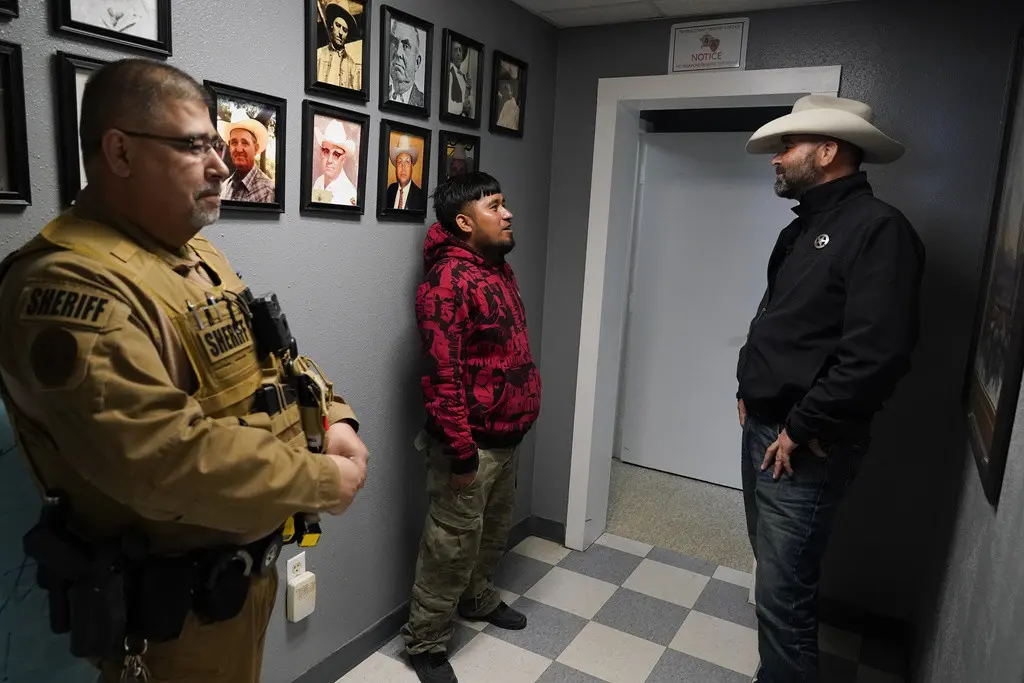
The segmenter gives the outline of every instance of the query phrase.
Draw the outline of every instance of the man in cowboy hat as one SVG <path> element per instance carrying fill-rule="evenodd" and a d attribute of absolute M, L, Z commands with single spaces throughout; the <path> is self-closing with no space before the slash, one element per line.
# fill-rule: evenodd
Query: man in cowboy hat
<path fill-rule="evenodd" d="M 386 196 L 387 206 L 391 208 L 418 211 L 424 211 L 426 207 L 426 196 L 422 189 L 412 181 L 412 172 L 419 159 L 419 149 L 412 145 L 408 135 L 401 135 L 397 145 L 392 145 L 390 149 L 390 160 L 395 169 L 397 180 L 388 187 Z"/>
<path fill-rule="evenodd" d="M 452 152 L 448 158 L 448 167 L 446 180 L 458 175 L 475 170 L 472 166 L 471 161 L 468 157 L 463 143 L 458 143 L 453 146 Z"/>
<path fill-rule="evenodd" d="M 872 125 L 873 109 L 859 101 L 813 94 L 797 101 L 791 113 L 765 125 L 748 140 L 747 152 L 772 154 L 776 195 L 797 200 L 796 218 L 780 235 L 768 263 L 768 285 L 739 356 L 737 400 L 742 436 L 742 472 L 748 531 L 756 560 L 756 598 L 761 662 L 758 683 L 815 683 L 819 682 L 816 601 L 820 560 L 825 550 L 834 514 L 868 447 L 872 419 L 909 369 L 918 334 L 919 287 L 926 254 L 922 242 L 902 212 L 875 197 L 860 163 L 890 163 L 901 157 L 905 148 Z"/>
<path fill-rule="evenodd" d="M 222 137 L 227 143 L 235 172 L 222 183 L 221 199 L 250 202 L 271 203 L 275 201 L 275 183 L 268 175 L 255 165 L 256 158 L 266 150 L 269 137 L 267 128 L 260 122 L 247 116 L 244 112 L 236 111 L 229 123 L 219 125 Z"/>
<path fill-rule="evenodd" d="M 356 143 L 348 137 L 343 124 L 335 119 L 329 122 L 323 133 L 315 128 L 314 135 L 320 155 L 323 172 L 315 181 L 312 189 L 313 201 L 336 204 L 356 205 L 358 193 L 355 187 L 345 172 L 344 165 L 347 158 L 356 158 Z"/>
<path fill-rule="evenodd" d="M 321 18 L 327 30 L 328 42 L 317 49 L 317 81 L 345 88 L 358 90 L 362 88 L 361 60 L 354 59 L 351 53 L 352 43 L 360 40 L 359 27 L 351 13 L 337 3 L 330 3 L 324 7 Z"/>

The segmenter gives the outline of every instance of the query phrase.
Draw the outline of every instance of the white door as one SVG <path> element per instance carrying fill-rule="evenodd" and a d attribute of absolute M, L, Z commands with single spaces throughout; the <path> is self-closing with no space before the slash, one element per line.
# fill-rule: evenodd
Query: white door
<path fill-rule="evenodd" d="M 749 155 L 743 150 L 750 133 L 676 133 L 645 135 L 638 222 L 634 247 L 633 278 L 623 367 L 620 418 L 622 461 L 734 488 L 741 488 L 740 435 L 735 402 L 737 355 L 765 286 L 767 262 L 779 231 L 793 219 L 793 202 L 776 197 L 773 190 L 774 174 L 767 156 Z"/>

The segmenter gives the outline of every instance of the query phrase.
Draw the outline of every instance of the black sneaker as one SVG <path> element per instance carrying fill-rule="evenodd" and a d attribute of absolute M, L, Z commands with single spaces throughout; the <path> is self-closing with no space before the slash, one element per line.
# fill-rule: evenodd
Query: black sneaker
<path fill-rule="evenodd" d="M 527 624 L 527 619 L 525 615 L 512 608 L 503 601 L 493 611 L 486 615 L 473 617 L 467 615 L 460 610 L 460 614 L 466 619 L 486 621 L 500 628 L 508 630 L 521 630 L 525 628 Z"/>
<path fill-rule="evenodd" d="M 435 653 L 422 653 L 410 656 L 411 663 L 421 683 L 458 683 L 455 673 L 448 660 L 446 653 L 441 652 Z"/>

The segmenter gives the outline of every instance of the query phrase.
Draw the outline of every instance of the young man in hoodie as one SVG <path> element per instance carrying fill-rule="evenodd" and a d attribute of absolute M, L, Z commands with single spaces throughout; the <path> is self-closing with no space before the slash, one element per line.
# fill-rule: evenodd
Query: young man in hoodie
<path fill-rule="evenodd" d="M 464 619 L 483 620 L 504 629 L 525 629 L 526 617 L 503 602 L 491 579 L 505 549 L 514 505 L 519 445 L 534 423 L 540 410 L 541 380 L 530 351 L 525 312 L 515 276 L 504 258 L 516 244 L 500 184 L 488 174 L 476 172 L 455 176 L 435 189 L 434 206 L 438 221 L 429 230 L 424 244 L 425 276 L 417 291 L 416 310 L 425 366 L 421 384 L 428 418 L 415 445 L 427 458 L 427 486 L 430 504 L 420 548 L 408 622 L 402 631 L 410 659 L 421 683 L 456 683 L 456 676 L 447 658 L 446 645 L 452 634 L 452 618 L 456 610 Z"/>

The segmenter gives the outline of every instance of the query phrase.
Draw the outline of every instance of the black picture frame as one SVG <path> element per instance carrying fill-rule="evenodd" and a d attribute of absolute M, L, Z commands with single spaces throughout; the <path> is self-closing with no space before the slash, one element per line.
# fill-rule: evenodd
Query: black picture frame
<path fill-rule="evenodd" d="M 485 88 L 484 73 L 485 48 L 482 43 L 445 27 L 442 33 L 442 49 L 440 93 L 438 108 L 439 119 L 444 122 L 472 128 L 480 128 L 482 119 L 483 92 Z M 460 44 L 464 49 L 475 50 L 477 54 L 475 62 L 475 79 L 470 83 L 471 109 L 470 116 L 463 113 L 453 113 L 452 109 L 457 100 L 450 98 L 453 90 L 451 60 L 455 43 Z M 454 91 L 459 91 L 461 83 L 456 82 Z M 468 67 L 473 70 L 473 64 Z"/>
<path fill-rule="evenodd" d="M 527 103 L 528 75 L 529 66 L 526 62 L 499 50 L 494 50 L 491 79 L 491 95 L 489 129 L 492 133 L 518 138 L 523 138 Z M 507 121 L 502 121 L 504 101 L 502 94 L 503 87 L 506 82 L 513 90 L 512 96 L 518 107 L 518 112 L 516 116 L 518 126 L 514 128 L 506 125 Z M 506 78 L 503 63 L 513 66 L 518 70 L 517 76 L 514 80 Z"/>
<path fill-rule="evenodd" d="M 145 0 L 153 3 L 157 28 L 155 38 L 148 38 L 130 35 L 123 30 L 115 30 L 75 18 L 73 4 L 84 3 L 99 3 L 103 0 L 51 0 L 52 4 L 53 27 L 55 31 L 86 38 L 97 42 L 110 43 L 162 57 L 172 56 L 171 0 Z"/>
<path fill-rule="evenodd" d="M 72 54 L 59 50 L 54 57 L 56 74 L 58 126 L 57 124 L 60 198 L 63 209 L 72 206 L 79 191 L 84 187 L 85 179 L 82 167 L 79 128 L 78 78 L 80 74 L 86 77 L 109 62 L 104 60 Z"/>
<path fill-rule="evenodd" d="M 247 114 L 263 125 L 268 135 L 267 150 L 261 150 L 257 155 L 259 167 L 255 170 L 272 177 L 274 188 L 274 199 L 271 203 L 221 198 L 222 211 L 234 211 L 250 213 L 284 213 L 286 202 L 285 192 L 286 158 L 287 105 L 286 99 L 226 84 L 205 80 L 204 84 L 213 99 L 213 105 L 210 110 L 211 120 L 228 146 L 224 152 L 224 160 L 231 174 L 223 183 L 232 183 L 235 170 L 229 138 L 224 136 L 229 123 L 221 106 L 224 101 L 240 102 L 259 106 L 258 111 L 254 106 L 247 107 Z M 266 152 L 273 146 L 273 160 Z M 267 115 L 268 110 L 273 112 L 273 118 Z"/>
<path fill-rule="evenodd" d="M 476 171 L 480 169 L 480 154 L 481 136 L 443 129 L 439 131 L 438 148 L 437 183 L 439 184 L 451 178 L 450 171 L 451 155 L 456 152 L 461 144 L 464 154 L 472 160 L 467 165 L 466 172 Z M 467 148 L 472 150 L 471 156 Z M 448 151 L 452 147 L 452 153 Z"/>
<path fill-rule="evenodd" d="M 354 102 L 366 103 L 370 96 L 370 71 L 369 67 L 372 45 L 371 38 L 372 0 L 344 0 L 346 7 L 340 7 L 340 3 L 327 0 L 303 0 L 306 6 L 305 61 L 306 91 L 312 93 L 326 95 Z M 328 47 L 328 33 L 324 4 L 337 5 L 347 14 L 352 10 L 351 5 L 358 5 L 363 8 L 358 17 L 349 13 L 358 31 L 360 64 L 359 87 L 354 88 L 320 79 L 318 71 L 319 64 L 318 51 Z M 353 59 L 354 51 L 348 51 L 348 58 Z M 346 42 L 347 47 L 355 43 L 351 40 Z M 350 29 L 350 39 L 353 33 Z"/>
<path fill-rule="evenodd" d="M 19 9 L 18 0 L 0 0 L 0 17 L 19 17 Z"/>
<path fill-rule="evenodd" d="M 380 111 L 397 113 L 416 118 L 429 118 L 432 91 L 431 80 L 433 60 L 433 44 L 434 24 L 388 5 L 381 5 L 380 61 L 379 84 L 380 95 L 379 106 Z M 400 24 L 404 24 L 424 33 L 419 46 L 421 61 L 417 66 L 417 74 L 422 74 L 423 88 L 420 92 L 415 79 L 410 89 L 410 104 L 391 99 L 391 59 L 392 43 L 391 24 L 393 20 Z"/>
<path fill-rule="evenodd" d="M 0 41 L 0 90 L 6 95 L 2 98 L 3 110 L 0 114 L 0 152 L 0 164 L 4 164 L 3 172 L 11 178 L 9 182 L 0 184 L 0 207 L 24 207 L 31 204 L 31 186 L 23 69 L 22 50 L 19 44 Z"/>
<path fill-rule="evenodd" d="M 342 216 L 361 216 L 365 212 L 367 165 L 370 129 L 370 120 L 367 114 L 311 100 L 303 100 L 303 127 L 300 213 Z M 325 188 L 314 190 L 317 183 L 313 178 L 314 168 L 314 159 L 317 117 L 325 117 L 344 123 L 355 124 L 360 128 L 358 148 L 352 156 L 356 158 L 356 181 L 352 181 L 348 171 L 342 170 L 355 191 L 355 203 L 335 203 L 323 200 L 330 191 Z M 347 159 L 344 163 L 352 165 Z"/>
<path fill-rule="evenodd" d="M 1024 221 L 1019 225 L 1011 225 L 1002 218 L 1019 210 L 1024 213 L 1024 194 L 1009 192 L 1010 178 L 1024 179 L 1024 25 L 1017 35 L 1007 92 L 1003 129 L 1002 147 L 990 215 L 989 233 L 963 394 L 970 444 L 986 497 L 992 506 L 997 507 L 1004 474 L 1024 366 Z M 1009 207 L 1011 201 L 1023 206 Z"/>
<path fill-rule="evenodd" d="M 380 150 L 378 161 L 377 214 L 378 218 L 405 221 L 422 222 L 426 218 L 430 194 L 431 139 L 432 131 L 426 128 L 389 119 L 382 119 L 380 125 Z M 393 134 L 410 136 L 422 139 L 422 150 L 413 164 L 411 183 L 418 188 L 418 192 L 410 191 L 409 202 L 416 204 L 416 208 L 396 208 L 392 206 L 397 197 L 388 197 L 391 184 L 398 185 L 397 180 L 392 184 L 390 177 L 390 170 L 393 166 L 391 158 L 391 138 Z M 421 178 L 418 187 L 416 183 L 417 167 Z"/>

